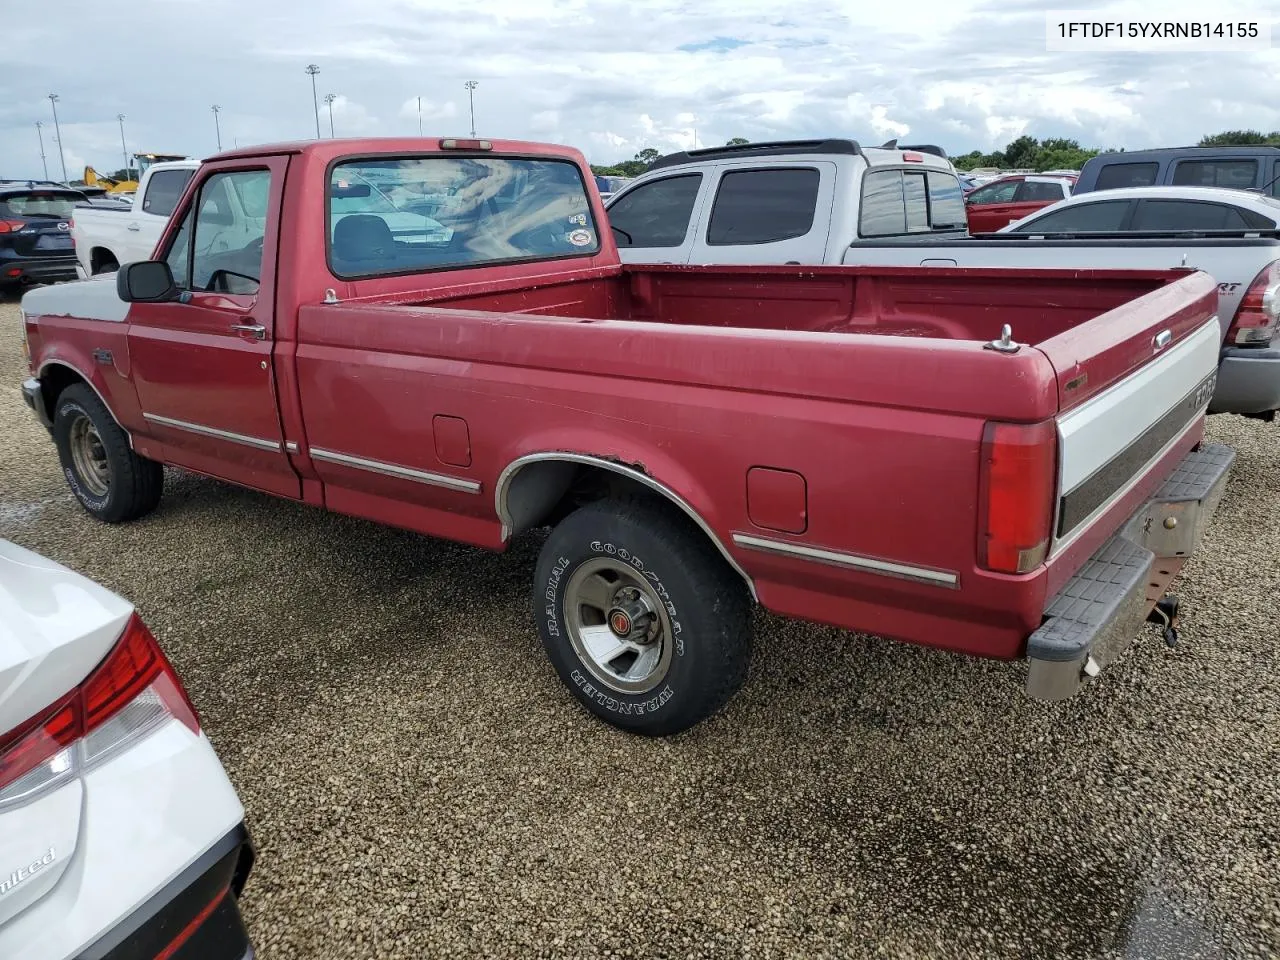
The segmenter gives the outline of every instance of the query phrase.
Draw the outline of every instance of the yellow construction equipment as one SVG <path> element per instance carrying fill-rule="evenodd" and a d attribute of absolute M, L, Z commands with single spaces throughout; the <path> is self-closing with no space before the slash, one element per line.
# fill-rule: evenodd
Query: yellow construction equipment
<path fill-rule="evenodd" d="M 139 181 L 132 178 L 119 180 L 99 174 L 90 166 L 85 166 L 82 181 L 87 186 L 105 188 L 108 193 L 118 194 L 136 192 Z M 185 155 L 149 153 L 134 153 L 132 169 L 137 169 L 139 179 L 153 163 L 190 159 Z"/>
<path fill-rule="evenodd" d="M 86 186 L 95 187 L 104 187 L 108 193 L 123 193 L 136 191 L 138 185 L 137 181 L 132 179 L 124 180 L 118 180 L 98 174 L 92 166 L 86 166 L 83 173 L 82 180 Z"/>

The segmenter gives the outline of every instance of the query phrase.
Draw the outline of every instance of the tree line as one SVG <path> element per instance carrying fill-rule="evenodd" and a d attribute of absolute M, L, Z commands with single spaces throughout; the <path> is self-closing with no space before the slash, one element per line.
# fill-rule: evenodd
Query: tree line
<path fill-rule="evenodd" d="M 1042 140 L 1029 136 L 1021 136 L 1002 149 L 987 154 L 977 150 L 951 158 L 957 169 L 966 170 L 984 167 L 1027 169 L 1042 171 L 1057 169 L 1080 169 L 1087 160 L 1103 152 L 1124 152 L 1124 148 L 1082 147 L 1076 139 L 1048 138 Z M 1280 145 L 1280 131 L 1265 133 L 1255 130 L 1232 130 L 1202 137 L 1197 146 Z M 645 148 L 637 153 L 633 159 L 610 165 L 591 165 L 596 175 L 635 177 L 647 171 L 662 154 L 654 148 Z M 735 136 L 726 145 L 748 144 L 747 139 Z"/>

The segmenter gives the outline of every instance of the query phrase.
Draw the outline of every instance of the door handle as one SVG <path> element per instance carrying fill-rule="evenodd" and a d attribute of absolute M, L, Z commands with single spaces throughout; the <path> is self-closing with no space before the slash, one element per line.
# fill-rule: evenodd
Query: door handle
<path fill-rule="evenodd" d="M 136 222 L 128 225 L 127 229 L 135 232 L 140 230 L 140 226 Z"/>
<path fill-rule="evenodd" d="M 264 326 L 252 323 L 245 324 L 234 324 L 229 328 L 234 332 L 242 334 L 251 334 L 255 340 L 264 340 L 266 330 Z"/>

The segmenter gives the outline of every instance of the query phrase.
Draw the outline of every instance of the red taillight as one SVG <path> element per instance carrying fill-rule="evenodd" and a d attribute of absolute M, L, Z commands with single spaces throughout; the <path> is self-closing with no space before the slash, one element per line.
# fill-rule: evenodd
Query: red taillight
<path fill-rule="evenodd" d="M 1029 572 L 1045 560 L 1050 540 L 1057 481 L 1057 430 L 1054 420 L 1029 425 L 989 422 L 985 427 L 982 446 L 981 504 L 978 552 L 980 560 L 987 569 L 1016 574 Z"/>
<path fill-rule="evenodd" d="M 1277 333 L 1277 322 L 1280 317 L 1280 260 L 1276 260 L 1263 269 L 1250 285 L 1240 303 L 1227 334 L 1227 343 L 1242 346 L 1267 346 Z"/>
<path fill-rule="evenodd" d="M 91 732 L 158 680 L 166 679 L 172 683 L 162 684 L 168 695 L 161 696 L 168 711 L 194 731 L 199 731 L 199 722 L 194 708 L 150 631 L 135 612 L 131 618 L 124 634 L 110 655 L 85 682 L 81 687 L 83 698 L 86 734 Z"/>
<path fill-rule="evenodd" d="M 5 799 L 2 791 L 68 747 L 99 730 L 150 691 L 157 709 L 183 723 L 194 732 L 199 732 L 199 718 L 177 676 L 148 629 L 136 613 L 129 620 L 123 634 L 106 658 L 75 691 L 15 730 L 0 737 L 0 802 Z M 111 749 L 111 742 L 92 745 L 92 759 Z M 137 730 L 126 724 L 120 739 L 126 739 Z M 113 732 L 106 731 L 109 742 Z"/>
<path fill-rule="evenodd" d="M 25 221 L 19 220 L 0 220 L 0 233 L 7 233 L 20 231 L 27 225 Z"/>
<path fill-rule="evenodd" d="M 82 720 L 77 694 L 73 693 L 14 730 L 0 737 L 0 790 L 4 789 L 49 760 L 83 736 Z"/>
<path fill-rule="evenodd" d="M 923 162 L 924 158 L 922 154 L 913 152 L 904 152 L 902 156 L 903 161 L 908 162 Z"/>

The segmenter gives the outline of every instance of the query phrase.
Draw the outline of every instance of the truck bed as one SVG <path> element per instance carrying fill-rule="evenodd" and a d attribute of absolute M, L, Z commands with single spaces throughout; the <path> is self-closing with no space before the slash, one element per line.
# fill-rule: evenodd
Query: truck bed
<path fill-rule="evenodd" d="M 1010 324 L 1020 342 L 1038 344 L 1103 315 L 1132 308 L 1133 302 L 1172 284 L 1179 276 L 1166 271 L 1063 270 L 939 269 L 928 271 L 907 267 L 852 267 L 630 265 L 601 276 L 587 276 L 530 288 L 522 283 L 487 285 L 483 290 L 436 288 L 430 296 L 382 298 L 379 302 L 560 317 L 565 319 L 634 321 L 750 330 L 881 335 L 963 341 L 988 341 L 999 338 L 1003 324 Z"/>

